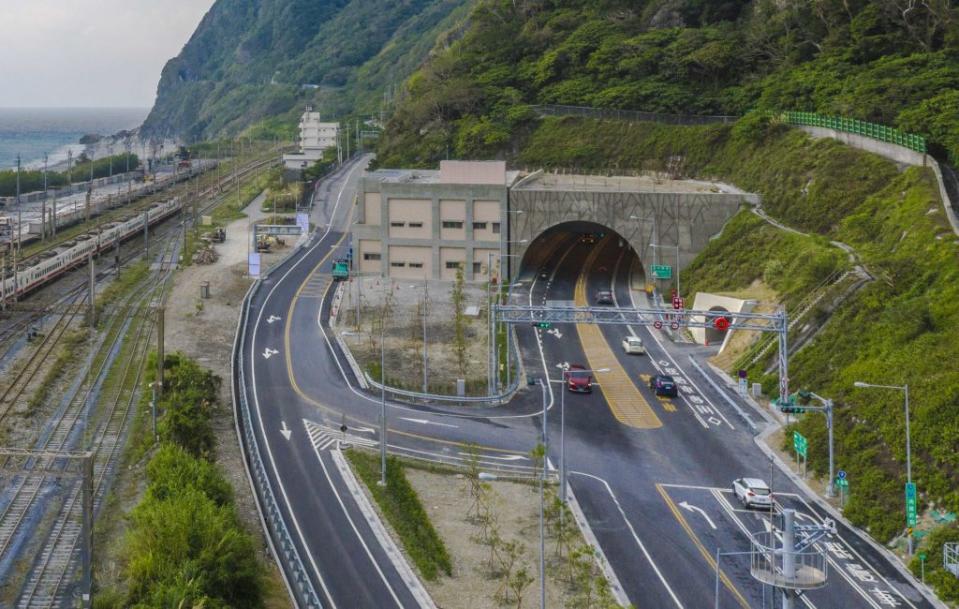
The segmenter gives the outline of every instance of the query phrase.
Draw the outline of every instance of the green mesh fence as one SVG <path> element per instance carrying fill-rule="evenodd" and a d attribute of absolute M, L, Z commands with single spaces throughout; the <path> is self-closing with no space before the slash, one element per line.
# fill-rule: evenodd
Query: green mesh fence
<path fill-rule="evenodd" d="M 826 116 L 815 113 L 788 111 L 782 114 L 784 121 L 792 125 L 800 125 L 820 127 L 851 133 L 895 144 L 923 153 L 927 152 L 926 141 L 923 136 L 903 132 L 897 129 L 874 123 L 844 117 Z"/>

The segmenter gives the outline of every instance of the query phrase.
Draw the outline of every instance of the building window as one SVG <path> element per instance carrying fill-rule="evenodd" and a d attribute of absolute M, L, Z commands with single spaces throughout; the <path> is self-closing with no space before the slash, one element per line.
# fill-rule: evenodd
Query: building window
<path fill-rule="evenodd" d="M 487 226 L 487 222 L 473 222 L 473 230 L 486 230 Z"/>
<path fill-rule="evenodd" d="M 404 262 L 399 262 L 391 261 L 390 266 L 393 267 L 398 268 L 402 268 L 406 267 L 406 263 Z"/>
<path fill-rule="evenodd" d="M 492 225 L 492 233 L 495 234 L 500 234 L 500 223 L 498 222 L 493 222 Z"/>
<path fill-rule="evenodd" d="M 423 222 L 409 222 L 408 224 L 409 228 L 422 228 L 423 226 Z"/>
<path fill-rule="evenodd" d="M 423 263 L 419 262 L 410 262 L 409 265 L 410 268 L 423 268 Z"/>
<path fill-rule="evenodd" d="M 481 262 L 474 262 L 473 265 L 473 271 L 474 275 L 481 274 L 483 273 L 483 266 Z"/>
<path fill-rule="evenodd" d="M 369 261 L 377 261 L 381 260 L 381 253 L 372 253 L 368 252 L 363 254 L 363 259 Z"/>
<path fill-rule="evenodd" d="M 462 229 L 464 224 L 462 221 L 442 221 L 442 228 L 449 229 Z"/>
<path fill-rule="evenodd" d="M 458 261 L 447 261 L 445 264 L 445 268 L 448 269 L 458 269 L 462 268 L 462 262 Z"/>
<path fill-rule="evenodd" d="M 390 226 L 400 228 L 405 227 L 405 222 L 399 221 L 391 221 Z"/>

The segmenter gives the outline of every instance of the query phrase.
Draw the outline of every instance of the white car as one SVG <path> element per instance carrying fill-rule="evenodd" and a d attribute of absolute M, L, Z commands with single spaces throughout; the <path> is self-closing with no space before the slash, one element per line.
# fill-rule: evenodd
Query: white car
<path fill-rule="evenodd" d="M 742 505 L 747 508 L 755 506 L 766 508 L 771 508 L 773 505 L 773 496 L 769 487 L 763 480 L 755 478 L 741 478 L 734 481 L 732 487 L 734 493 Z"/>
<path fill-rule="evenodd" d="M 630 354 L 645 354 L 646 352 L 642 341 L 639 337 L 629 336 L 622 340 L 622 347 L 625 353 Z"/>

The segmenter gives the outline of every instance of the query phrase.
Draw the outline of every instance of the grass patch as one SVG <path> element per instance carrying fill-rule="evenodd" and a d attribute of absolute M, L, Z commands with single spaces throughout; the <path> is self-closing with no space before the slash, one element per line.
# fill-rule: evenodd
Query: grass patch
<path fill-rule="evenodd" d="M 346 455 L 359 477 L 367 486 L 387 520 L 398 534 L 406 550 L 424 578 L 433 582 L 441 573 L 452 575 L 452 565 L 447 549 L 432 524 L 416 493 L 405 476 L 403 464 L 393 457 L 387 458 L 386 486 L 382 487 L 377 484 L 380 478 L 380 461 L 376 455 L 357 451 L 347 451 Z"/>
<path fill-rule="evenodd" d="M 76 353 L 88 338 L 88 332 L 81 330 L 75 330 L 66 334 L 62 340 L 59 352 L 55 361 L 45 374 L 40 384 L 34 392 L 28 403 L 28 414 L 32 414 L 43 405 L 47 399 L 54 384 L 70 366 L 76 357 Z"/>

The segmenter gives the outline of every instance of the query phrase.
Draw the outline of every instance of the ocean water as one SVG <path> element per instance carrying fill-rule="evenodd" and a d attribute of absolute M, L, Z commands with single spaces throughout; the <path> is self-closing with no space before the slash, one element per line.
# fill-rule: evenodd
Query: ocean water
<path fill-rule="evenodd" d="M 17 155 L 21 156 L 23 167 L 34 168 L 42 166 L 44 153 L 49 156 L 48 162 L 51 166 L 66 159 L 70 149 L 77 155 L 85 148 L 77 142 L 85 134 L 111 135 L 119 131 L 139 127 L 149 112 L 149 108 L 0 108 L 0 170 L 15 167 Z M 115 150 L 118 155 L 123 150 Z"/>

